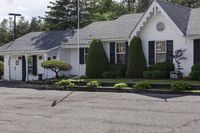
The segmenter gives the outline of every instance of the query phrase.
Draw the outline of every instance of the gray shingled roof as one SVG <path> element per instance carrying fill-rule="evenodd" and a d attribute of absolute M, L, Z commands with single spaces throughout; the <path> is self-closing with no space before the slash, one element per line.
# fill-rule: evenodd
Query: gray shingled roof
<path fill-rule="evenodd" d="M 19 38 L 14 41 L 10 42 L 6 44 L 1 47 L 0 46 L 0 51 L 6 52 L 7 51 L 33 51 L 44 50 L 48 50 L 56 47 L 61 45 L 64 41 L 65 43 L 69 37 L 71 33 L 72 32 L 66 31 L 49 31 L 47 32 L 32 32 L 23 36 Z"/>
<path fill-rule="evenodd" d="M 192 9 L 191 12 L 189 22 L 187 31 L 187 35 L 200 35 L 200 8 L 196 8 L 198 9 Z"/>
<path fill-rule="evenodd" d="M 189 20 L 190 13 L 191 9 L 190 8 L 175 4 L 169 3 L 170 2 L 165 2 L 161 0 L 157 0 L 157 1 L 159 4 L 165 11 L 168 15 L 178 27 L 184 34 L 186 34 Z"/>
<path fill-rule="evenodd" d="M 83 44 L 88 42 L 86 41 L 93 39 L 93 38 L 102 39 L 115 39 L 124 38 L 128 38 L 132 31 L 143 15 L 143 13 L 138 13 L 140 14 L 127 14 L 122 16 L 115 20 L 111 21 L 105 21 L 95 22 L 87 26 L 82 29 L 80 29 L 80 43 L 82 43 Z M 69 40 L 67 44 L 76 44 L 77 42 L 77 33 L 76 33 L 73 38 Z"/>

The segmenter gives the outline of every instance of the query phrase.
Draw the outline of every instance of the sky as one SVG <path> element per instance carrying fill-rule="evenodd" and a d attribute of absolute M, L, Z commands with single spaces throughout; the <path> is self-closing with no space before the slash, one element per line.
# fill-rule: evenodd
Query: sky
<path fill-rule="evenodd" d="M 26 19 L 31 20 L 32 17 L 43 16 L 45 15 L 45 11 L 49 10 L 47 9 L 47 5 L 48 7 L 50 1 L 56 1 L 54 0 L 0 0 L 0 20 L 1 22 L 4 18 L 9 19 L 8 13 L 19 13 L 23 15 Z M 121 0 L 117 0 L 115 1 L 119 1 Z"/>
<path fill-rule="evenodd" d="M 0 0 L 0 21 L 4 20 L 2 19 L 4 18 L 8 19 L 9 18 L 8 14 L 11 13 L 19 13 L 23 15 L 26 19 L 30 20 L 32 17 L 37 16 L 44 16 L 45 12 L 46 10 L 47 12 L 47 5 L 49 5 L 49 2 L 55 0 Z"/>

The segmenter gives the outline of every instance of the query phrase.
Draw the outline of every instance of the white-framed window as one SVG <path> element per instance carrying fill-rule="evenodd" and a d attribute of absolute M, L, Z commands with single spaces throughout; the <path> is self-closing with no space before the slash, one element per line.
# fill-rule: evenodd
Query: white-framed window
<path fill-rule="evenodd" d="M 28 58 L 28 74 L 33 74 L 33 58 L 34 57 L 30 56 Z"/>
<path fill-rule="evenodd" d="M 126 62 L 126 46 L 125 42 L 123 43 L 116 43 L 116 63 L 119 64 L 125 64 Z"/>
<path fill-rule="evenodd" d="M 84 64 L 87 64 L 88 52 L 88 48 L 84 48 Z"/>
<path fill-rule="evenodd" d="M 167 53 L 167 45 L 166 41 L 156 41 L 155 44 L 155 62 L 157 63 L 161 63 L 166 62 L 166 61 L 167 57 L 166 59 Z"/>

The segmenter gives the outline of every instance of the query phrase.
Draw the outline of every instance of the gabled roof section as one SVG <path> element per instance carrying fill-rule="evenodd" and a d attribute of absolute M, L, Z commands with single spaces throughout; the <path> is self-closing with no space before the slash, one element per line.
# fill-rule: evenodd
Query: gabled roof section
<path fill-rule="evenodd" d="M 156 0 L 158 4 L 159 4 L 172 20 L 183 33 L 186 34 L 189 20 L 190 14 L 191 9 L 190 8 L 175 4 L 167 2 L 165 2 L 161 0 Z"/>
<path fill-rule="evenodd" d="M 117 19 L 116 20 L 108 21 L 104 21 L 94 22 L 87 26 L 81 29 L 80 30 L 80 42 L 81 44 L 85 44 L 89 42 L 88 41 L 95 38 L 98 39 L 106 40 L 107 39 L 115 39 L 128 38 L 132 31 L 135 27 L 143 15 L 143 13 L 140 13 L 136 14 L 127 14 L 123 15 Z M 64 44 L 77 44 L 78 40 L 77 39 L 77 31 L 74 36 L 66 43 Z"/>
<path fill-rule="evenodd" d="M 197 36 L 200 35 L 200 8 L 195 8 L 197 9 L 192 9 L 191 12 L 188 25 L 187 34 L 188 36 L 197 35 Z"/>
<path fill-rule="evenodd" d="M 50 31 L 46 32 L 32 32 L 25 35 L 19 38 L 14 41 L 10 42 L 6 44 L 1 47 L 0 46 L 0 51 L 4 52 L 15 51 L 32 51 L 45 50 L 49 50 L 56 47 L 60 46 L 62 43 L 67 41 L 69 37 L 70 35 L 71 37 L 71 32 L 69 31 Z"/>

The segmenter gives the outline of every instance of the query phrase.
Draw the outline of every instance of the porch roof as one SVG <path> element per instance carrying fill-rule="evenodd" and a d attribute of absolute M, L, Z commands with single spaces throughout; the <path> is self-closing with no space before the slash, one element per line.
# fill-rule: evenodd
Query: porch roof
<path fill-rule="evenodd" d="M 14 41 L 10 42 L 6 44 L 1 47 L 0 48 L 0 52 L 5 52 L 22 51 L 43 51 L 52 49 L 59 46 L 64 42 L 66 42 L 71 35 L 71 32 L 69 31 L 50 31 L 46 32 L 32 32 L 23 36 L 19 38 Z"/>

